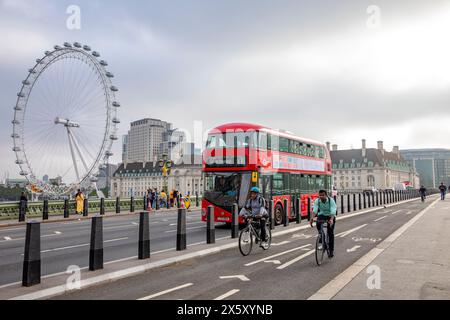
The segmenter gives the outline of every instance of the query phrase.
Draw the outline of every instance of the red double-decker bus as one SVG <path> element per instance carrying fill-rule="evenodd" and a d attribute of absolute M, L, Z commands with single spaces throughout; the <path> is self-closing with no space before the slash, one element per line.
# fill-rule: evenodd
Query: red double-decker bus
<path fill-rule="evenodd" d="M 202 218 L 205 222 L 207 208 L 212 205 L 216 222 L 231 223 L 233 204 L 237 203 L 240 211 L 249 197 L 250 189 L 255 186 L 259 187 L 266 201 L 274 200 L 274 219 L 276 224 L 282 224 L 284 210 L 287 210 L 288 216 L 291 220 L 295 218 L 294 199 L 300 196 L 301 200 L 301 208 L 300 213 L 303 217 L 307 217 L 307 197 L 317 198 L 319 189 L 331 191 L 331 182 L 332 168 L 330 154 L 325 144 L 262 126 L 244 123 L 230 123 L 212 129 L 208 134 L 208 139 L 203 156 L 204 194 L 202 202 Z M 288 208 L 284 207 L 284 199 L 288 199 Z"/>

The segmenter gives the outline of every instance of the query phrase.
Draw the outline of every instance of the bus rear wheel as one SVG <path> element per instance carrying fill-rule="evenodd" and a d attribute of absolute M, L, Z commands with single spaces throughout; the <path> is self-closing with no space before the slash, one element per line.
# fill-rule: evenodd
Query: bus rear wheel
<path fill-rule="evenodd" d="M 281 205 L 279 204 L 277 204 L 275 208 L 274 215 L 275 225 L 281 225 L 283 222 L 283 217 L 284 211 Z"/>

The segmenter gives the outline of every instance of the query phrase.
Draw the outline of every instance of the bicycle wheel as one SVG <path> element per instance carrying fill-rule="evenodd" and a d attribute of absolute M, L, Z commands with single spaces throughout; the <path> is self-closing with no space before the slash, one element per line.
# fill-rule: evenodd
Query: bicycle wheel
<path fill-rule="evenodd" d="M 268 240 L 267 242 L 264 242 L 262 246 L 263 250 L 268 250 L 270 248 L 271 244 L 272 236 L 271 232 L 270 227 L 266 225 L 266 232 Z"/>
<path fill-rule="evenodd" d="M 320 243 L 320 239 L 321 237 L 324 241 L 323 233 L 322 235 L 317 237 L 316 241 L 315 256 L 317 265 L 319 266 L 322 264 L 325 251 L 325 245 Z M 324 242 L 323 240 L 322 242 Z"/>
<path fill-rule="evenodd" d="M 253 244 L 253 235 L 249 227 L 247 227 L 241 231 L 239 238 L 239 249 L 242 255 L 244 256 L 248 256 L 251 252 Z"/>

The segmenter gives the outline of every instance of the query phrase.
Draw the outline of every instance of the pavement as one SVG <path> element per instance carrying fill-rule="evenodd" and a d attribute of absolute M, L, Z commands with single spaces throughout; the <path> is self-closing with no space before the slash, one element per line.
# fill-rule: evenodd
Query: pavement
<path fill-rule="evenodd" d="M 105 265 L 105 270 L 92 272 L 82 269 L 80 276 L 81 291 L 70 287 L 66 283 L 70 276 L 64 272 L 44 278 L 41 285 L 30 288 L 23 288 L 18 284 L 0 287 L 0 299 L 120 299 L 165 299 L 174 300 L 181 299 L 198 300 L 229 299 L 250 300 L 267 299 L 282 300 L 305 300 L 315 294 L 359 260 L 426 209 L 432 200 L 424 204 L 417 199 L 377 208 L 339 215 L 336 230 L 336 250 L 334 259 L 325 261 L 321 267 L 317 267 L 314 257 L 314 244 L 317 231 L 310 228 L 304 220 L 301 225 L 292 224 L 288 227 L 277 227 L 274 232 L 273 245 L 267 252 L 257 247 L 249 257 L 241 257 L 237 247 L 237 240 L 229 238 L 230 229 L 224 229 L 225 236 L 217 241 L 216 245 L 206 245 L 204 225 L 199 229 L 201 241 L 188 247 L 188 251 L 180 252 L 171 249 L 152 255 L 151 260 L 141 261 L 131 257 Z"/>
<path fill-rule="evenodd" d="M 444 201 L 438 200 L 426 211 L 411 223 L 409 227 L 393 235 L 394 240 L 384 246 L 384 250 L 371 261 L 366 262 L 366 266 L 346 285 L 331 299 L 340 300 L 351 300 L 355 299 L 366 300 L 389 300 L 393 299 L 402 300 L 450 300 L 450 198 Z M 373 277 L 376 268 L 379 272 L 378 285 Z M 366 261 L 371 258 L 366 257 Z"/>

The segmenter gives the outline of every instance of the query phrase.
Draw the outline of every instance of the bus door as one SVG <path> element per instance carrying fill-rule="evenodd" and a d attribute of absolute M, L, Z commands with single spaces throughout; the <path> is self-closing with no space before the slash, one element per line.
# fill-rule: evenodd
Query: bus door
<path fill-rule="evenodd" d="M 262 175 L 260 179 L 260 186 L 261 192 L 265 200 L 269 202 L 272 200 L 272 175 Z"/>

